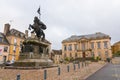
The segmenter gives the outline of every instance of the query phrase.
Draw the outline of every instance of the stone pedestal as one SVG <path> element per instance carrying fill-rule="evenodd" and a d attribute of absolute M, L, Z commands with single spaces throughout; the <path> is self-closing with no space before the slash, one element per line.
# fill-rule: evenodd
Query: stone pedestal
<path fill-rule="evenodd" d="M 53 64 L 52 59 L 51 61 L 48 57 L 50 50 L 49 52 L 50 48 L 50 43 L 47 41 L 42 41 L 38 39 L 33 38 L 29 38 L 27 39 L 23 42 L 22 51 L 22 52 L 19 57 L 19 60 L 14 63 L 14 66 L 29 67 L 34 67 L 47 66 L 51 66 Z"/>

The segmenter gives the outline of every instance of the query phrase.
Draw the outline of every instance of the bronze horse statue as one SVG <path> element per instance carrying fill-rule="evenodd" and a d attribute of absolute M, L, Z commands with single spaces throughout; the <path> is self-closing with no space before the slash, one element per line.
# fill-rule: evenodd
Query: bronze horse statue
<path fill-rule="evenodd" d="M 45 39 L 45 35 L 43 31 L 44 30 L 46 29 L 46 25 L 37 18 L 39 17 L 34 17 L 34 21 L 33 25 L 30 24 L 28 29 L 31 30 L 32 27 L 33 31 L 30 33 L 34 33 L 35 32 L 37 37 L 40 38 L 42 38 L 43 41 Z"/>

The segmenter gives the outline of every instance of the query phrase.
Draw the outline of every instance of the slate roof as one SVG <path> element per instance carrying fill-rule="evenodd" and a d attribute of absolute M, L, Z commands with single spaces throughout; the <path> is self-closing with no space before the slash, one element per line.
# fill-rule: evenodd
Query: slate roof
<path fill-rule="evenodd" d="M 55 55 L 62 55 L 62 50 L 52 50 L 52 54 Z"/>
<path fill-rule="evenodd" d="M 82 39 L 89 39 L 87 40 L 97 39 L 110 38 L 112 38 L 108 35 L 100 32 L 98 32 L 94 34 L 83 35 L 79 35 L 81 36 L 74 35 L 62 41 L 62 43 L 65 42 L 74 41 Z"/>
<path fill-rule="evenodd" d="M 21 38 L 25 38 L 25 34 L 24 33 L 19 31 L 15 29 L 11 29 L 7 34 L 7 36 L 11 35 Z"/>
<path fill-rule="evenodd" d="M 0 32 L 0 38 L 2 38 L 2 43 L 0 40 L 0 44 L 10 45 L 9 44 L 9 43 L 4 34 Z"/>

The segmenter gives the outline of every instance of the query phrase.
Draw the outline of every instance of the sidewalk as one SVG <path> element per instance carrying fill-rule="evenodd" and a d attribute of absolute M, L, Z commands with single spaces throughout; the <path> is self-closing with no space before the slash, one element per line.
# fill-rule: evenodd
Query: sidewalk
<path fill-rule="evenodd" d="M 88 74 L 84 76 L 83 80 L 85 80 L 90 76 L 93 74 L 94 74 L 99 70 L 104 67 L 107 63 L 103 62 L 99 62 L 99 64 L 103 64 L 97 67 L 96 65 L 96 67 L 91 69 L 92 70 L 91 73 L 86 73 Z M 98 64 L 97 63 L 97 65 L 98 65 Z"/>
<path fill-rule="evenodd" d="M 97 63 L 95 62 L 91 62 L 93 63 L 89 64 L 89 66 L 83 67 L 80 69 L 77 68 L 76 71 L 72 70 L 71 71 L 69 74 L 64 75 L 64 74 L 58 79 L 56 80 L 84 80 L 91 75 L 103 67 L 106 63 L 100 63 L 102 62 Z M 52 79 L 47 79 L 50 80 Z"/>

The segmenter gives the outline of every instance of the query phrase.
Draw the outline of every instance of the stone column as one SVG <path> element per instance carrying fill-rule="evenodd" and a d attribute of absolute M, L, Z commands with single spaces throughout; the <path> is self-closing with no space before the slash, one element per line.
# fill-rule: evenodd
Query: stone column
<path fill-rule="evenodd" d="M 28 38 L 28 30 L 25 30 L 25 37 Z"/>
<path fill-rule="evenodd" d="M 35 38 L 35 33 L 31 33 L 31 38 Z"/>

